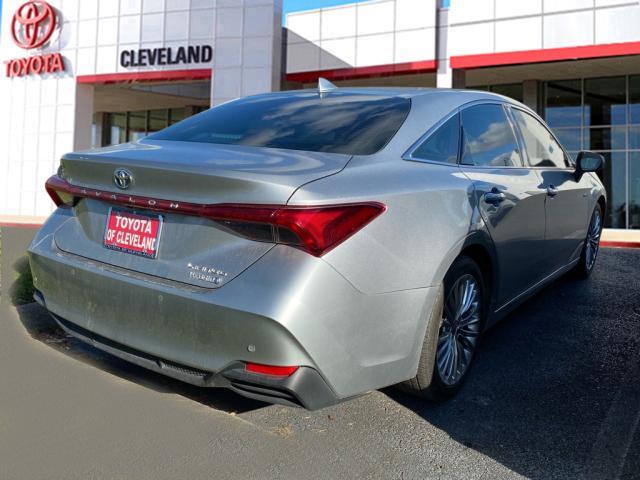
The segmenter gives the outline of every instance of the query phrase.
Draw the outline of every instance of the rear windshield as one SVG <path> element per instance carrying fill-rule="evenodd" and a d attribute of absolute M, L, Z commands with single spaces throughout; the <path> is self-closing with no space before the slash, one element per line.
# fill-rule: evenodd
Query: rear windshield
<path fill-rule="evenodd" d="M 241 99 L 218 106 L 149 136 L 149 139 L 225 144 L 359 155 L 370 155 L 384 147 L 399 129 L 410 111 L 410 100 L 405 98 L 341 93 L 331 93 L 321 98 L 317 92 L 302 92 L 298 94 L 270 94 Z"/>

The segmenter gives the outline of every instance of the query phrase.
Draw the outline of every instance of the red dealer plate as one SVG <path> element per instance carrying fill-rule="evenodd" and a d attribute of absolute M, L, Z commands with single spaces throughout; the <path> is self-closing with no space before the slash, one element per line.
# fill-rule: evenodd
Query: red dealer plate
<path fill-rule="evenodd" d="M 108 215 L 103 244 L 106 248 L 142 256 L 149 258 L 156 258 L 157 254 L 162 226 L 162 216 L 156 215 L 133 213 L 127 211 L 111 208 Z"/>

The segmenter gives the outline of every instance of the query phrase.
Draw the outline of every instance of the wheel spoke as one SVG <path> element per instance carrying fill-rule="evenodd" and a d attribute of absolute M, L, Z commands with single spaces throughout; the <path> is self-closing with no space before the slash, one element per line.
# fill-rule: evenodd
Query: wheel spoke
<path fill-rule="evenodd" d="M 463 377 L 470 364 L 480 331 L 481 318 L 480 314 L 481 304 L 479 299 L 480 293 L 477 282 L 472 275 L 466 274 L 459 278 L 452 286 L 447 297 L 443 311 L 443 318 L 438 340 L 436 364 L 442 380 L 445 384 L 454 385 Z"/>
<path fill-rule="evenodd" d="M 599 248 L 601 233 L 601 217 L 598 210 L 595 210 L 592 217 L 585 243 L 585 266 L 588 271 L 594 266 Z"/>

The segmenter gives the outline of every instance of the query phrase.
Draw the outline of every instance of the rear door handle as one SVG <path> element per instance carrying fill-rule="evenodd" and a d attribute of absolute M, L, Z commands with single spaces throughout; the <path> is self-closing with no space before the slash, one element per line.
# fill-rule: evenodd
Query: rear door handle
<path fill-rule="evenodd" d="M 494 188 L 492 191 L 485 193 L 483 197 L 485 202 L 494 205 L 498 205 L 506 199 L 506 195 L 498 190 Z"/>
<path fill-rule="evenodd" d="M 558 194 L 558 190 L 553 185 L 549 185 L 546 190 L 547 195 L 550 197 L 554 197 Z"/>

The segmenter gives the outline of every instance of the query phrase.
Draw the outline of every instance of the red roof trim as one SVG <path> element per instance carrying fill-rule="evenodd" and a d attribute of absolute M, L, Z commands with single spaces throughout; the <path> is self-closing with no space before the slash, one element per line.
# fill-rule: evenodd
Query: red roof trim
<path fill-rule="evenodd" d="M 286 75 L 288 81 L 307 83 L 315 82 L 320 76 L 330 80 L 343 80 L 369 78 L 415 73 L 429 73 L 437 71 L 437 60 L 427 60 L 425 61 L 411 62 L 395 64 L 380 65 L 365 67 L 359 67 L 334 69 L 304 72 L 290 73 Z"/>
<path fill-rule="evenodd" d="M 153 82 L 168 81 L 191 80 L 206 80 L 212 77 L 212 69 L 191 69 L 189 70 L 154 71 L 132 72 L 128 72 L 109 74 L 87 75 L 77 76 L 77 83 L 82 84 L 104 84 L 134 82 Z"/>
<path fill-rule="evenodd" d="M 620 43 L 559 48 L 519 51 L 459 56 L 450 57 L 451 68 L 458 69 L 469 69 L 493 66 L 525 64 L 596 58 L 632 55 L 640 54 L 640 42 Z"/>

